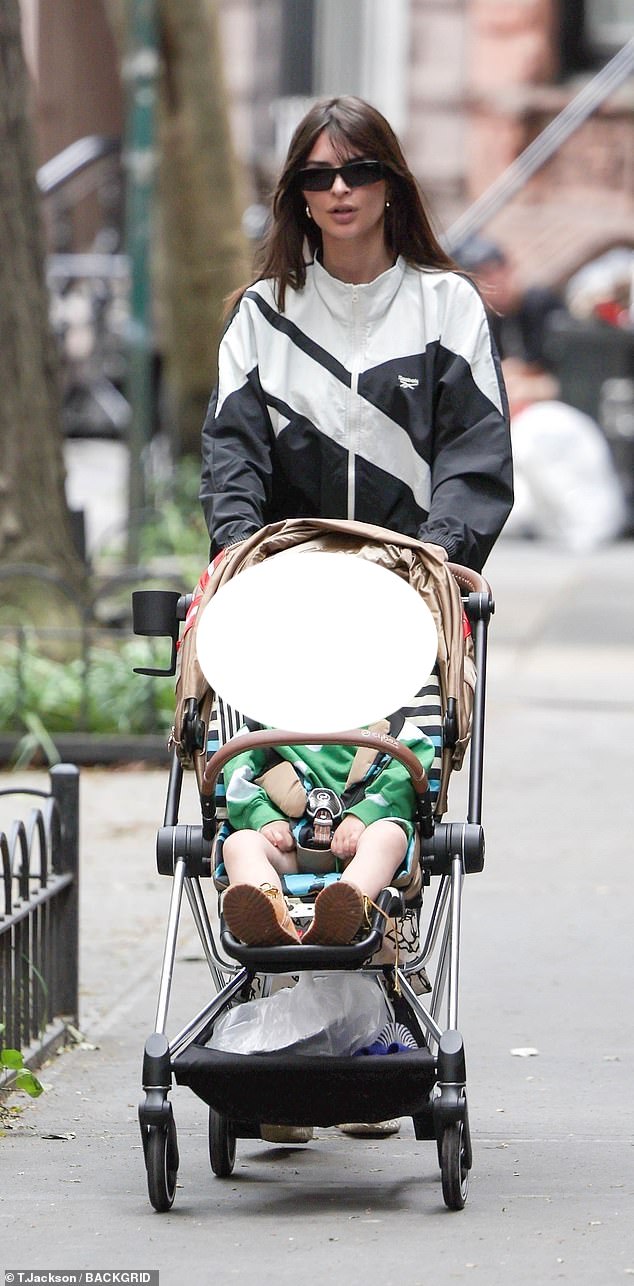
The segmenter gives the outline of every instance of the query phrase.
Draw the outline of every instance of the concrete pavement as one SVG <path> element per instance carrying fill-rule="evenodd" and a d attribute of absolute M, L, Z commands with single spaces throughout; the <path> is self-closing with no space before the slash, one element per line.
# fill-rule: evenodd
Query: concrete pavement
<path fill-rule="evenodd" d="M 235 1174 L 222 1182 L 211 1175 L 207 1159 L 206 1108 L 184 1089 L 173 1091 L 181 1158 L 176 1205 L 168 1215 L 156 1216 L 148 1205 L 136 1115 L 143 1043 L 152 1026 L 170 882 L 154 874 L 154 833 L 162 818 L 166 774 L 161 772 L 84 770 L 81 777 L 82 1027 L 86 1042 L 54 1060 L 40 1075 L 48 1090 L 38 1101 L 11 1099 L 24 1109 L 0 1142 L 5 1181 L 0 1210 L 6 1219 L 2 1256 L 4 1268 L 160 1269 L 162 1286 L 217 1278 L 267 1284 L 332 1279 L 365 1286 L 479 1280 L 488 1284 L 566 1282 L 597 1286 L 634 1274 L 632 1113 L 631 946 L 634 703 L 632 545 L 625 542 L 583 559 L 559 555 L 542 545 L 508 540 L 498 546 L 487 569 L 498 603 L 491 638 L 485 793 L 487 859 L 484 874 L 467 880 L 464 905 L 461 1022 L 466 1042 L 475 1159 L 469 1201 L 462 1215 L 444 1211 L 433 1144 L 415 1142 L 409 1121 L 398 1136 L 378 1142 L 349 1139 L 324 1129 L 306 1149 L 285 1149 L 240 1140 Z M 180 945 L 170 1030 L 202 1004 L 208 986 L 196 941 L 188 930 Z M 460 818 L 464 781 L 455 777 L 451 813 Z"/>

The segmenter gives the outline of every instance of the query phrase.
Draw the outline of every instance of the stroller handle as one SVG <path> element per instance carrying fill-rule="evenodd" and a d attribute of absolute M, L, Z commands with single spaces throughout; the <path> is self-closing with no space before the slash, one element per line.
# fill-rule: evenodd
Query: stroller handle
<path fill-rule="evenodd" d="M 386 753 L 398 760 L 408 769 L 417 796 L 424 796 L 428 789 L 428 781 L 426 772 L 413 752 L 389 734 L 375 733 L 365 730 L 355 729 L 332 733 L 299 733 L 287 730 L 271 730 L 263 729 L 233 737 L 211 756 L 205 767 L 200 790 L 201 797 L 205 798 L 213 795 L 217 779 L 226 762 L 241 751 L 282 745 L 329 744 L 342 744 L 368 747 L 380 753 Z"/>
<path fill-rule="evenodd" d="M 453 577 L 456 581 L 460 589 L 464 592 L 479 593 L 491 596 L 491 588 L 487 580 L 480 574 L 471 569 L 448 561 L 447 566 Z"/>

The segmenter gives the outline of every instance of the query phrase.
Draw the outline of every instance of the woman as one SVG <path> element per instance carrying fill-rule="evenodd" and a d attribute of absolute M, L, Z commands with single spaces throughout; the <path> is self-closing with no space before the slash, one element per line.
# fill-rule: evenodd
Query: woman
<path fill-rule="evenodd" d="M 344 97 L 316 103 L 297 128 L 274 196 L 271 226 L 262 251 L 257 279 L 238 296 L 219 351 L 219 379 L 204 426 L 201 497 L 215 555 L 269 523 L 287 517 L 352 518 L 380 525 L 441 546 L 450 558 L 480 571 L 511 509 L 512 475 L 506 397 L 482 302 L 473 284 L 458 272 L 435 238 L 416 183 L 389 123 L 372 107 L 358 98 Z"/>

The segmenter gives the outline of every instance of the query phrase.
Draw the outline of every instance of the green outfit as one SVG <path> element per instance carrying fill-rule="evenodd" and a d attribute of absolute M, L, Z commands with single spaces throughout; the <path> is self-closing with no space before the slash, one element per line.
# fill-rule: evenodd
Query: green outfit
<path fill-rule="evenodd" d="M 344 808 L 343 816 L 353 813 L 367 826 L 380 818 L 398 821 L 411 839 L 415 809 L 415 793 L 409 772 L 405 766 L 387 754 L 378 754 L 354 792 L 354 801 Z M 290 819 L 271 800 L 265 790 L 256 780 L 271 765 L 271 750 L 258 748 L 235 756 L 224 766 L 228 819 L 233 829 L 259 830 L 269 822 Z M 356 754 L 356 747 L 345 745 L 276 746 L 276 757 L 290 763 L 307 792 L 318 786 L 333 790 L 341 797 L 344 793 L 351 766 Z M 412 723 L 405 721 L 398 734 L 398 740 L 411 749 L 426 770 L 430 769 L 434 756 L 434 744 Z"/>

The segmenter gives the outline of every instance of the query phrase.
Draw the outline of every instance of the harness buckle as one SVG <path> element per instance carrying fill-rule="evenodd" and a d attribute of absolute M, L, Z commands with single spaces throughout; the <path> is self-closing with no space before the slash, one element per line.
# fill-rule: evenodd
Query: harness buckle
<path fill-rule="evenodd" d="M 312 842 L 316 847 L 330 848 L 332 835 L 336 825 L 341 819 L 343 811 L 342 802 L 336 793 L 329 789 L 321 787 L 314 787 L 308 795 L 306 809 L 306 813 L 312 824 L 313 830 Z"/>

